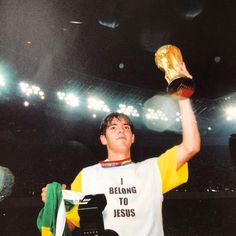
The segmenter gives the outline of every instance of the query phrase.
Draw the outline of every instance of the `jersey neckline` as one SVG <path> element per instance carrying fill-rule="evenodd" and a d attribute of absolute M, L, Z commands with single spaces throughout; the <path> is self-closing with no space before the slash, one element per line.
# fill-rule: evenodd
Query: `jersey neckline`
<path fill-rule="evenodd" d="M 127 159 L 120 160 L 116 160 L 110 161 L 107 159 L 98 163 L 104 168 L 116 167 L 121 166 L 127 165 L 133 163 L 131 159 L 132 158 L 125 158 Z"/>

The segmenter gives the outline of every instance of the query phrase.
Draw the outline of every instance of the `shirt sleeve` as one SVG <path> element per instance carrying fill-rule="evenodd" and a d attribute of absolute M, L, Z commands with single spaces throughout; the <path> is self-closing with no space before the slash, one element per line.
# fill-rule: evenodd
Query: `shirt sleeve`
<path fill-rule="evenodd" d="M 80 218 L 78 214 L 78 205 L 75 205 L 70 211 L 66 213 L 66 217 L 71 223 L 77 227 L 80 227 Z M 82 170 L 76 177 L 72 184 L 71 185 L 71 190 L 77 192 L 82 192 Z"/>
<path fill-rule="evenodd" d="M 177 161 L 176 157 L 177 153 L 177 146 L 176 146 L 168 150 L 167 151 L 157 158 L 157 161 L 161 176 L 162 182 L 162 190 L 163 194 L 177 187 L 182 184 L 187 182 L 188 178 L 188 163 L 186 163 L 181 167 L 177 170 L 176 171 Z"/>

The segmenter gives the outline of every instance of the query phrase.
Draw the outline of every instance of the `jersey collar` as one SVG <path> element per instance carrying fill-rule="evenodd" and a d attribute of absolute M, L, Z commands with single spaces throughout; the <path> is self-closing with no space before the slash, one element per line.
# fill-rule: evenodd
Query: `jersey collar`
<path fill-rule="evenodd" d="M 132 158 L 125 158 L 127 159 L 119 160 L 110 161 L 107 159 L 105 160 L 98 163 L 104 168 L 108 168 L 122 166 L 127 165 L 133 163 L 131 159 Z"/>

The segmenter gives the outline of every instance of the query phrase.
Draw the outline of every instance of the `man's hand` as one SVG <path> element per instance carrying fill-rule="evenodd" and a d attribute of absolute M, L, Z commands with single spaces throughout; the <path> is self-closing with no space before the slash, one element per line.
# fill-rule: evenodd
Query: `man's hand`
<path fill-rule="evenodd" d="M 46 200 L 46 195 L 48 187 L 49 184 L 46 185 L 46 186 L 42 188 L 41 197 L 41 199 L 45 204 Z M 64 184 L 62 184 L 62 189 L 65 190 L 66 189 L 66 185 Z"/>
<path fill-rule="evenodd" d="M 41 195 L 41 199 L 45 204 L 46 200 L 46 194 L 48 186 L 48 183 L 45 188 L 44 186 L 42 189 Z"/>

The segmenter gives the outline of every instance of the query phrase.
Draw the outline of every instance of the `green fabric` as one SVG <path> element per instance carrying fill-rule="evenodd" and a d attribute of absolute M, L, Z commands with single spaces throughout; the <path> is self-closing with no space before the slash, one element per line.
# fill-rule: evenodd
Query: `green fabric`
<path fill-rule="evenodd" d="M 58 182 L 53 182 L 48 185 L 46 200 L 44 207 L 40 210 L 37 220 L 37 227 L 38 227 L 40 231 L 42 227 L 46 227 L 49 228 L 53 235 L 55 234 L 56 230 L 56 223 L 57 213 L 60 203 L 62 199 L 62 191 L 61 184 L 57 183 Z M 66 224 L 65 223 L 65 227 L 64 231 L 63 236 L 70 236 L 71 234 Z"/>

